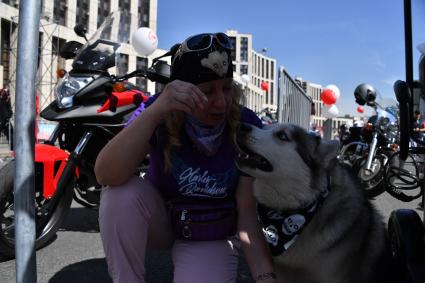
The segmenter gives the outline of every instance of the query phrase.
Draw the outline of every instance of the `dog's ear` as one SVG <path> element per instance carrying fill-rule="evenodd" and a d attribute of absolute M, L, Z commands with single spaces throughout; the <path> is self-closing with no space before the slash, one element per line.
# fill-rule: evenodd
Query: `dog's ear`
<path fill-rule="evenodd" d="M 329 166 L 331 161 L 336 158 L 340 147 L 339 141 L 335 140 L 327 140 L 325 141 L 322 139 L 317 147 L 316 152 L 316 157 L 321 165 L 325 168 L 328 169 Z"/>

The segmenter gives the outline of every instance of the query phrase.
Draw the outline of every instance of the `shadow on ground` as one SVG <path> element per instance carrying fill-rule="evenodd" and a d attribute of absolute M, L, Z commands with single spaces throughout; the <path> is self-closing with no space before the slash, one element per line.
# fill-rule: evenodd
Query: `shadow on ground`
<path fill-rule="evenodd" d="M 103 258 L 97 258 L 83 261 L 70 265 L 57 272 L 49 281 L 49 283 L 73 283 L 77 282 L 82 283 L 112 283 L 112 281 L 108 274 L 106 260 Z M 146 266 L 146 281 L 149 283 L 172 283 L 173 266 L 169 252 L 162 252 L 156 251 L 147 253 Z M 239 271 L 237 283 L 253 283 L 246 263 L 242 260 L 239 265 Z"/>
<path fill-rule="evenodd" d="M 59 229 L 59 231 L 83 232 L 92 233 L 98 233 L 99 231 L 98 214 L 98 210 L 81 207 L 74 207 L 69 210 L 67 217 L 64 220 Z"/>
<path fill-rule="evenodd" d="M 105 258 L 95 258 L 71 264 L 63 268 L 57 272 L 50 278 L 49 283 L 113 283 L 108 274 L 107 266 Z M 148 251 L 146 257 L 146 281 L 149 283 L 171 283 L 173 275 L 173 265 L 169 251 Z M 98 211 L 82 207 L 72 207 L 68 215 L 60 227 L 59 231 L 67 231 L 91 233 L 99 233 L 98 215 Z M 238 278 L 237 283 L 249 283 L 254 282 L 251 278 L 249 270 L 245 261 L 242 257 L 239 264 Z"/>

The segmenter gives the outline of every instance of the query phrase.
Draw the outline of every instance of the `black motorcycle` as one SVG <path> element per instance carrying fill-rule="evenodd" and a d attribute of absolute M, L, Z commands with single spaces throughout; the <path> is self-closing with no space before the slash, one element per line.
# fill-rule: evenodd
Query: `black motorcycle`
<path fill-rule="evenodd" d="M 41 118 L 58 123 L 48 140 L 35 146 L 35 196 L 36 248 L 40 248 L 52 239 L 69 209 L 73 199 L 84 206 L 92 208 L 98 208 L 102 186 L 97 183 L 94 172 L 94 165 L 98 154 L 105 144 L 122 129 L 134 110 L 149 98 L 142 91 L 126 80 L 136 76 L 144 77 L 159 83 L 167 83 L 169 75 L 169 65 L 162 61 L 154 59 L 152 66 L 146 70 L 139 70 L 120 76 L 109 74 L 108 69 L 117 65 L 116 58 L 120 58 L 119 51 L 123 44 L 114 39 L 120 20 L 120 14 L 116 12 L 107 17 L 95 34 L 85 45 L 74 41 L 66 43 L 60 54 L 67 59 L 74 58 L 71 71 L 64 76 L 55 89 L 55 100 L 40 113 Z M 0 169 L 0 255 L 4 257 L 14 257 L 15 253 L 14 242 L 15 225 L 14 218 L 14 197 L 13 193 L 15 166 L 15 161 L 11 160 Z M 78 35 L 85 37 L 85 31 L 76 26 L 75 30 Z M 139 171 L 143 171 L 142 163 Z"/>
<path fill-rule="evenodd" d="M 390 156 L 392 156 L 398 149 L 398 134 L 399 130 L 398 125 L 398 107 L 397 102 L 393 99 L 384 99 L 381 97 L 377 97 L 376 90 L 371 86 L 367 84 L 361 84 L 356 88 L 355 93 L 356 102 L 362 105 L 366 104 L 374 108 L 376 115 L 371 116 L 364 127 L 360 129 L 356 129 L 357 140 L 352 141 L 344 145 L 341 150 L 339 156 L 340 161 L 347 164 L 352 167 L 355 173 L 365 189 L 368 197 L 374 197 L 384 192 L 386 188 L 385 180 L 385 168 Z"/>
<path fill-rule="evenodd" d="M 364 139 L 370 145 L 365 156 L 357 160 L 353 167 L 360 181 L 365 187 L 368 197 L 375 197 L 386 190 L 384 179 L 385 167 L 391 155 L 398 150 L 398 127 L 397 114 L 396 112 L 398 108 L 395 104 L 384 106 L 377 104 L 374 106 L 377 113 L 378 114 L 371 117 L 368 122 L 368 126 L 371 130 L 366 132 Z"/>

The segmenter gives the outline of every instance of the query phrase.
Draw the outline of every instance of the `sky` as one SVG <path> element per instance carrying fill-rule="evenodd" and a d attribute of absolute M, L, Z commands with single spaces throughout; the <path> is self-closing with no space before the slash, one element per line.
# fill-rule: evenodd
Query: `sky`
<path fill-rule="evenodd" d="M 158 0 L 157 33 L 159 39 L 158 48 L 166 49 L 192 35 L 207 32 L 217 32 L 234 29 L 242 33 L 252 34 L 254 50 L 259 51 L 267 47 L 266 55 L 276 59 L 278 66 L 283 66 L 292 77 L 298 76 L 308 81 L 325 86 L 333 83 L 340 89 L 341 95 L 336 104 L 341 115 L 347 114 L 358 115 L 353 93 L 356 86 L 362 83 L 368 83 L 374 86 L 382 97 L 394 97 L 393 84 L 398 79 L 405 80 L 405 62 L 403 0 L 265 0 L 261 1 L 223 0 L 206 1 L 194 0 Z M 417 46 L 421 43 L 425 43 L 425 0 L 412 0 L 414 72 L 414 79 L 418 78 L 418 64 L 420 56 Z M 370 110 L 366 110 L 363 115 L 371 114 Z"/>

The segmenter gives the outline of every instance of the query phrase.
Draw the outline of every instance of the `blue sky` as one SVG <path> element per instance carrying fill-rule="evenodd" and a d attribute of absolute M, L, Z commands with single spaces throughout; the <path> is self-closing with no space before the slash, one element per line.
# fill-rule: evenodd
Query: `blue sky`
<path fill-rule="evenodd" d="M 334 84 L 341 90 L 341 96 L 336 104 L 342 114 L 356 114 L 357 106 L 354 101 L 353 91 L 358 84 L 366 82 L 376 87 L 383 97 L 394 97 L 392 86 L 395 80 L 405 78 L 403 7 L 403 0 L 319 0 L 282 0 L 260 1 L 224 0 L 205 1 L 189 0 L 158 0 L 157 32 L 159 39 L 159 47 L 165 49 L 193 34 L 205 32 L 215 32 L 235 29 L 242 33 L 253 34 L 253 48 L 258 51 L 267 47 L 267 55 L 277 60 L 278 66 L 283 66 L 293 77 L 299 76 L 306 80 L 323 85 Z M 413 13 L 414 78 L 418 78 L 417 64 L 420 54 L 416 47 L 420 43 L 425 43 L 425 0 L 412 0 Z"/>

